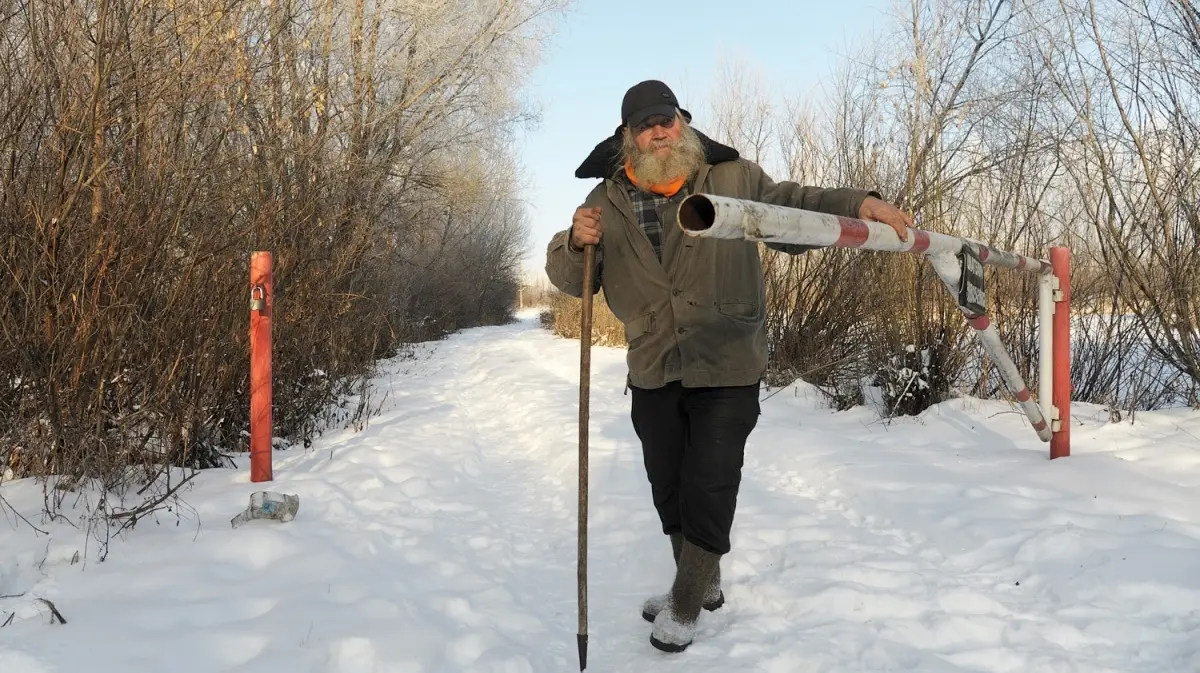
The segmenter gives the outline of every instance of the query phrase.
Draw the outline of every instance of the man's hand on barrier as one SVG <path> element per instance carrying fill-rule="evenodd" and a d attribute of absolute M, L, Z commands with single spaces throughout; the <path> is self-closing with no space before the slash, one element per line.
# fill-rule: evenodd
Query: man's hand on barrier
<path fill-rule="evenodd" d="M 874 197 L 868 196 L 860 206 L 859 215 L 860 219 L 885 223 L 892 227 L 896 232 L 901 241 L 908 241 L 908 227 L 913 227 L 913 218 L 909 214 L 882 200 Z"/>

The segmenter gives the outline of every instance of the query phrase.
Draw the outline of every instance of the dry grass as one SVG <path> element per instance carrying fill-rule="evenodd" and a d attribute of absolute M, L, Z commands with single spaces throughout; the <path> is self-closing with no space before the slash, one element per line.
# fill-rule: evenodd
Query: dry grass
<path fill-rule="evenodd" d="M 581 335 L 582 309 L 582 300 L 559 292 L 549 293 L 547 298 L 548 308 L 542 315 L 542 324 L 556 334 L 565 338 L 579 339 Z M 624 327 L 611 311 L 602 292 L 595 296 L 593 303 L 593 344 L 603 346 L 626 347 Z"/>

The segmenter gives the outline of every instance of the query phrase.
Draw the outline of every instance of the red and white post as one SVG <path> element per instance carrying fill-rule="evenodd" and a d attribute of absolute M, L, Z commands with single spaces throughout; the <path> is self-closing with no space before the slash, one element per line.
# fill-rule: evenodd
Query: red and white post
<path fill-rule="evenodd" d="M 1046 377 L 1046 364 L 1042 363 L 1042 373 L 1043 405 L 1050 399 L 1054 412 L 1051 425 L 1050 459 L 1070 456 L 1070 402 L 1072 389 L 1070 375 L 1071 352 L 1070 335 L 1070 251 L 1064 247 L 1054 247 L 1050 250 L 1053 284 L 1053 319 L 1042 324 L 1051 326 L 1050 349 L 1041 351 L 1044 362 L 1047 352 L 1052 360 L 1050 376 Z M 1045 394 L 1046 381 L 1050 382 L 1051 391 L 1049 395 Z M 1042 309 L 1044 321 L 1046 309 Z M 1043 335 L 1043 349 L 1046 340 Z"/>
<path fill-rule="evenodd" d="M 273 258 L 271 252 L 257 251 L 251 255 L 250 272 L 251 295 L 250 300 L 250 438 L 251 482 L 273 481 L 272 458 L 272 439 L 273 431 L 272 408 L 272 324 L 273 302 Z"/>
<path fill-rule="evenodd" d="M 1069 262 L 1069 249 L 1054 246 L 1050 251 L 1051 272 L 1042 274 L 1039 279 L 1039 402 L 1043 415 L 1049 421 L 1051 430 L 1050 459 L 1070 456 L 1069 428 L 1070 382 L 1070 323 L 1069 300 L 1070 295 Z"/>

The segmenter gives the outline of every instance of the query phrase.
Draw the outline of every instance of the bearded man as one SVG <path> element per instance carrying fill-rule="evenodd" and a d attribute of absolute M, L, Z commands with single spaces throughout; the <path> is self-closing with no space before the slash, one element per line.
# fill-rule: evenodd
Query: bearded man
<path fill-rule="evenodd" d="M 877 192 L 845 188 L 826 189 L 773 181 L 759 166 L 689 126 L 692 119 L 666 84 L 652 79 L 629 88 L 621 104 L 622 123 L 611 137 L 599 143 L 574 174 L 580 179 L 602 179 L 576 211 L 570 228 L 555 235 L 548 246 L 545 270 L 551 282 L 562 292 L 582 297 L 584 246 L 596 245 L 593 293 L 603 290 L 607 304 L 625 328 L 632 426 L 640 441 L 652 498 L 664 534 L 670 538 L 677 571 L 669 592 L 649 599 L 642 605 L 643 618 L 653 623 L 650 642 L 661 651 L 681 652 L 692 642 L 701 609 L 716 610 L 724 604 L 719 565 L 721 556 L 728 553 L 746 442 L 760 415 L 759 385 L 767 364 L 764 282 L 759 250 L 755 242 L 686 237 L 677 223 L 678 203 L 690 193 L 704 193 L 885 222 L 905 241 L 912 218 L 884 201 Z M 808 247 L 768 242 L 768 249 L 799 255 Z"/>

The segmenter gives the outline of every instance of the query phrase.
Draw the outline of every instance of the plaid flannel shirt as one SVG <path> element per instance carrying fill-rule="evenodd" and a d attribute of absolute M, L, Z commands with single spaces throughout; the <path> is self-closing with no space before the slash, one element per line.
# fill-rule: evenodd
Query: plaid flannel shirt
<path fill-rule="evenodd" d="M 642 228 L 653 247 L 657 258 L 662 262 L 662 245 L 663 231 L 658 212 L 661 207 L 670 203 L 681 201 L 688 193 L 690 185 L 686 183 L 672 198 L 640 189 L 625 179 L 625 186 L 630 196 L 635 214 Z"/>

